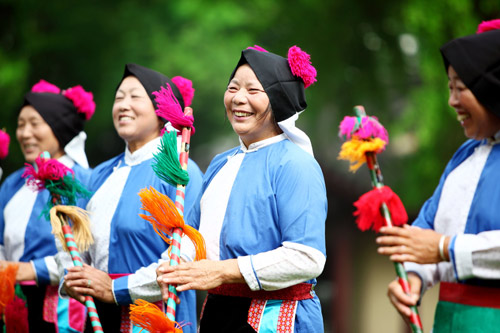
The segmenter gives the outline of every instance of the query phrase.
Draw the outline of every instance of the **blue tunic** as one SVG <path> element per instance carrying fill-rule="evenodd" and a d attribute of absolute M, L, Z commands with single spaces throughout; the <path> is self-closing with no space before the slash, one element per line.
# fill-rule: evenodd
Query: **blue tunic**
<path fill-rule="evenodd" d="M 127 151 L 97 166 L 92 173 L 89 188 L 96 192 L 87 205 L 87 210 L 91 213 L 92 231 L 95 242 L 84 257 L 85 261 L 90 262 L 93 266 L 110 274 L 126 275 L 113 280 L 113 291 L 116 302 L 122 305 L 129 305 L 139 298 L 152 302 L 161 301 L 161 293 L 156 281 L 156 268 L 168 245 L 155 232 L 150 223 L 139 216 L 142 206 L 138 193 L 141 189 L 152 187 L 174 200 L 176 188 L 160 180 L 152 170 L 153 152 L 156 152 L 159 139 L 155 139 L 132 154 Z M 185 332 L 196 332 L 196 306 L 195 291 L 180 293 L 181 304 L 177 309 L 176 321 L 189 322 L 194 325 L 184 327 Z M 186 188 L 185 213 L 189 211 L 201 187 L 202 173 L 193 160 L 188 161 L 188 171 L 190 180 Z"/>
<path fill-rule="evenodd" d="M 203 180 L 203 190 L 192 212 L 188 217 L 189 223 L 200 230 L 207 243 L 207 259 L 220 260 L 237 258 L 240 271 L 251 290 L 276 290 L 303 282 L 316 284 L 316 277 L 321 273 L 325 261 L 325 224 L 327 213 L 327 203 L 325 185 L 321 169 L 315 159 L 281 135 L 250 145 L 248 149 L 243 145 L 230 150 L 215 157 L 208 168 Z M 295 321 L 295 332 L 323 332 L 323 321 L 319 298 L 314 294 L 314 298 L 298 301 Z M 295 258 L 301 259 L 301 264 L 294 263 Z"/>

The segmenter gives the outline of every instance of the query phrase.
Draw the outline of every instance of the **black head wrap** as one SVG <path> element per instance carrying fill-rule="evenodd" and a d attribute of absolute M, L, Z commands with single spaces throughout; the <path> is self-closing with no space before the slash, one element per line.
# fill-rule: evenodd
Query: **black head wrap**
<path fill-rule="evenodd" d="M 117 88 L 117 90 L 123 79 L 129 76 L 134 76 L 138 79 L 145 89 L 149 96 L 154 106 L 155 110 L 157 109 L 157 105 L 153 92 L 160 90 L 161 86 L 166 87 L 166 83 L 169 84 L 175 96 L 179 102 L 184 111 L 184 101 L 182 96 L 177 86 L 172 82 L 170 78 L 158 72 L 142 66 L 131 63 L 126 64 L 123 76 Z"/>
<path fill-rule="evenodd" d="M 85 114 L 78 112 L 73 102 L 60 93 L 51 93 L 29 92 L 25 94 L 23 106 L 29 105 L 33 106 L 51 128 L 62 149 L 78 134 L 83 130 L 85 121 Z"/>
<path fill-rule="evenodd" d="M 454 68 L 460 78 L 464 83 L 472 92 L 481 104 L 500 118 L 500 100 L 499 96 L 500 88 L 500 30 L 492 30 L 455 39 L 447 43 L 440 48 L 443 58 L 446 72 L 450 65 Z"/>
<path fill-rule="evenodd" d="M 249 48 L 242 51 L 240 59 L 236 67 L 230 77 L 229 82 L 233 78 L 238 68 L 247 63 L 253 70 L 263 87 L 269 98 L 274 116 L 277 122 L 285 120 L 289 118 L 298 112 L 305 110 L 307 106 L 305 94 L 304 82 L 301 78 L 293 75 L 287 59 L 278 55 L 268 52 L 264 52 Z"/>

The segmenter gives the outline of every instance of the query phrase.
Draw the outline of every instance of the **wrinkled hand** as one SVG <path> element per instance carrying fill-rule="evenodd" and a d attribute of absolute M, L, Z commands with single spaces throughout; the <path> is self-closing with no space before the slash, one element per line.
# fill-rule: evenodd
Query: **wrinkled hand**
<path fill-rule="evenodd" d="M 409 307 L 416 305 L 420 297 L 420 293 L 422 282 L 418 275 L 409 271 L 408 278 L 410 286 L 410 295 L 407 295 L 403 290 L 397 279 L 391 282 L 388 286 L 388 290 L 387 294 L 389 299 L 392 304 L 407 323 L 409 324 L 409 318 L 411 315 L 411 308 Z"/>
<path fill-rule="evenodd" d="M 439 253 L 439 242 L 442 235 L 430 229 L 423 229 L 406 225 L 403 227 L 384 227 L 379 230 L 384 235 L 377 237 L 376 241 L 379 245 L 378 252 L 380 254 L 389 256 L 391 261 L 400 262 L 404 262 L 408 261 L 423 264 L 429 264 L 441 262 L 442 260 Z M 448 246 L 451 237 L 446 237 L 444 244 L 444 256 L 449 259 Z"/>
<path fill-rule="evenodd" d="M 64 286 L 68 295 L 83 303 L 85 299 L 83 295 L 88 295 L 94 297 L 94 298 L 106 303 L 113 303 L 115 302 L 112 290 L 112 280 L 108 274 L 84 263 L 84 267 L 72 267 L 68 268 L 68 273 L 64 278 Z"/>
<path fill-rule="evenodd" d="M 185 263 L 175 266 L 171 266 L 167 263 L 161 264 L 157 270 L 157 280 L 162 292 L 162 298 L 166 301 L 168 298 L 168 284 L 177 285 L 176 290 L 179 292 L 192 289 L 197 290 L 207 290 L 215 288 L 225 283 L 245 283 L 240 271 L 236 259 L 221 261 L 204 260 L 193 262 Z"/>

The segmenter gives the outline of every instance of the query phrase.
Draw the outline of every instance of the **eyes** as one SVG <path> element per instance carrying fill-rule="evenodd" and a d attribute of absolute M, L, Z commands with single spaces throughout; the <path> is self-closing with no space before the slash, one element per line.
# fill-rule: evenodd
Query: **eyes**
<path fill-rule="evenodd" d="M 248 88 L 241 88 L 235 85 L 229 85 L 227 89 L 228 92 L 231 93 L 236 93 L 241 90 L 245 90 L 251 95 L 255 95 L 260 93 L 264 93 L 266 92 L 262 89 L 252 87 Z"/>

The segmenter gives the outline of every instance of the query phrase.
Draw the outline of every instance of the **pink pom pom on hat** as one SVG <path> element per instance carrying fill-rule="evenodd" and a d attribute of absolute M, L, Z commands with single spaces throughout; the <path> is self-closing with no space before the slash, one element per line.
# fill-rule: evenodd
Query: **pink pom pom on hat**
<path fill-rule="evenodd" d="M 50 93 L 59 94 L 61 91 L 61 89 L 55 85 L 46 81 L 42 79 L 32 87 L 31 92 L 44 93 Z"/>
<path fill-rule="evenodd" d="M 484 21 L 479 24 L 477 29 L 477 33 L 482 33 L 488 31 L 500 29 L 500 19 L 493 19 L 495 20 Z"/>
<path fill-rule="evenodd" d="M 10 137 L 6 131 L 0 130 L 0 159 L 4 159 L 6 158 L 8 154 L 8 150 L 10 142 Z"/>
<path fill-rule="evenodd" d="M 316 69 L 312 65 L 310 59 L 310 55 L 303 51 L 297 46 L 292 46 L 288 52 L 288 61 L 293 75 L 300 77 L 304 82 L 304 87 L 307 88 L 312 84 L 317 81 L 316 79 L 317 73 Z"/>
<path fill-rule="evenodd" d="M 81 85 L 76 86 L 68 89 L 63 92 L 64 96 L 72 101 L 76 108 L 78 112 L 84 114 L 86 120 L 90 120 L 94 113 L 96 105 L 93 99 L 93 93 L 85 91 Z"/>

